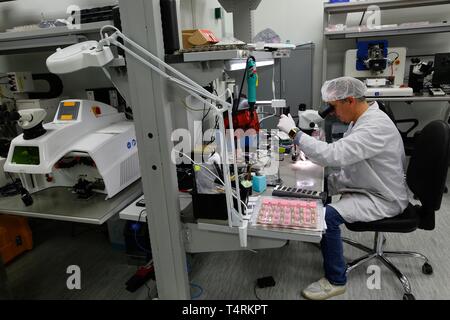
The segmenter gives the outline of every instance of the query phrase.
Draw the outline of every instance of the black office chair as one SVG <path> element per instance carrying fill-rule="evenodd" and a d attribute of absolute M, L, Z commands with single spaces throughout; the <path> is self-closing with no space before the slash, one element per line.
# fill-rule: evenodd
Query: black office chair
<path fill-rule="evenodd" d="M 348 264 L 347 273 L 366 262 L 375 258 L 380 260 L 398 277 L 405 291 L 403 300 L 415 300 L 408 279 L 386 258 L 391 257 L 414 257 L 424 260 L 422 271 L 426 274 L 432 274 L 433 270 L 426 257 L 420 253 L 410 252 L 398 252 L 384 251 L 383 247 L 385 239 L 383 233 L 410 233 L 417 229 L 430 230 L 435 229 L 435 212 L 440 209 L 443 194 L 447 177 L 450 142 L 450 129 L 447 123 L 439 120 L 432 122 L 425 127 L 416 141 L 416 145 L 408 167 L 406 178 L 408 185 L 413 193 L 421 201 L 421 206 L 409 204 L 404 212 L 395 217 L 367 223 L 349 223 L 345 225 L 349 230 L 357 232 L 375 232 L 374 248 L 371 249 L 349 239 L 342 239 L 347 243 L 367 252 L 366 255 Z M 432 165 L 429 164 L 432 158 Z"/>
<path fill-rule="evenodd" d="M 421 132 L 416 132 L 413 136 L 409 136 L 411 132 L 418 127 L 419 123 L 418 119 L 412 118 L 402 119 L 396 120 L 393 112 L 391 108 L 380 101 L 377 101 L 380 109 L 387 114 L 397 127 L 402 138 L 406 156 L 410 156 L 413 154 L 415 143 L 420 133 Z M 401 130 L 397 125 L 399 124 L 410 124 L 409 128 L 405 130 Z"/>

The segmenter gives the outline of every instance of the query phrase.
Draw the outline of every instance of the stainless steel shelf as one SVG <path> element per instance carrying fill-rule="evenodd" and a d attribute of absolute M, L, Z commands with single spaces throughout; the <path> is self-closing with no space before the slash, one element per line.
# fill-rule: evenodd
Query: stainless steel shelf
<path fill-rule="evenodd" d="M 331 40 L 356 38 L 375 37 L 394 36 L 411 35 L 418 34 L 439 33 L 450 32 L 450 24 L 444 23 L 436 23 L 422 26 L 404 26 L 380 29 L 357 31 L 347 31 L 329 32 L 325 31 L 324 34 L 327 38 Z"/>
<path fill-rule="evenodd" d="M 450 1 L 446 0 L 383 0 L 366 0 L 368 1 L 363 1 L 347 3 L 333 3 L 335 4 L 325 3 L 324 6 L 324 11 L 327 13 L 340 13 L 357 12 L 364 11 L 367 7 L 371 5 L 375 5 L 379 7 L 383 10 L 395 9 L 410 8 L 415 7 L 430 6 L 450 4 Z"/>
<path fill-rule="evenodd" d="M 87 40 L 89 36 L 98 35 L 97 38 L 100 37 L 99 31 L 103 26 L 113 24 L 112 20 L 100 22 L 82 24 L 80 29 L 70 29 L 66 27 L 57 27 L 45 29 L 27 31 L 9 32 L 0 33 L 0 53 L 3 54 L 16 53 L 21 50 L 38 51 L 65 45 L 69 45 Z"/>
<path fill-rule="evenodd" d="M 102 194 L 96 194 L 88 200 L 77 199 L 77 195 L 72 193 L 70 189 L 61 187 L 51 188 L 38 192 L 32 195 L 34 201 L 33 205 L 26 207 L 19 196 L 9 197 L 0 197 L 0 214 L 7 214 L 38 218 L 66 221 L 91 224 L 101 225 L 114 215 L 118 213 L 122 210 L 143 193 L 142 187 L 140 179 L 122 191 L 111 199 L 105 200 L 106 195 Z"/>

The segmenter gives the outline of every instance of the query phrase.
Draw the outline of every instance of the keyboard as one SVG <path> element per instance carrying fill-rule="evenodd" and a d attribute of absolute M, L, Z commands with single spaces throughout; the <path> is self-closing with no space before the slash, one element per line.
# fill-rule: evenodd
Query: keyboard
<path fill-rule="evenodd" d="M 326 194 L 325 192 L 321 192 L 310 190 L 280 185 L 279 185 L 274 188 L 274 189 L 272 193 L 272 196 L 281 197 L 304 198 L 313 199 L 319 199 L 323 201 L 324 203 L 326 200 Z"/>

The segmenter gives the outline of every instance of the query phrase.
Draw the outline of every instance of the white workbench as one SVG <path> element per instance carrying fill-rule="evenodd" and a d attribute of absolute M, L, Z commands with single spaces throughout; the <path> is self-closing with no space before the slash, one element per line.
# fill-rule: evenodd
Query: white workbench
<path fill-rule="evenodd" d="M 144 199 L 144 195 L 142 195 L 127 207 L 121 211 L 119 215 L 121 220 L 137 221 L 142 222 L 146 222 L 147 214 L 145 207 L 141 207 L 136 205 L 140 200 Z M 192 200 L 192 195 L 185 193 L 180 193 L 179 195 L 180 207 L 182 211 L 190 204 Z"/>

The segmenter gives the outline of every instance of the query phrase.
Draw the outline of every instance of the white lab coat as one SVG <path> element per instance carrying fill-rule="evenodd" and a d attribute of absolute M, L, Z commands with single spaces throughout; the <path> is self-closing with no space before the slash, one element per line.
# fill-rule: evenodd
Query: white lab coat
<path fill-rule="evenodd" d="M 395 216 L 402 212 L 409 204 L 408 189 L 405 178 L 406 162 L 403 143 L 397 128 L 387 115 L 379 109 L 378 104 L 374 103 L 355 123 L 351 123 L 343 138 L 334 143 L 330 144 L 318 140 L 303 133 L 299 140 L 300 148 L 310 160 L 325 167 L 341 167 L 340 172 L 328 176 L 329 189 L 330 195 L 342 194 L 341 199 L 330 205 L 338 211 L 345 221 L 349 223 L 358 222 L 369 222 Z"/>

